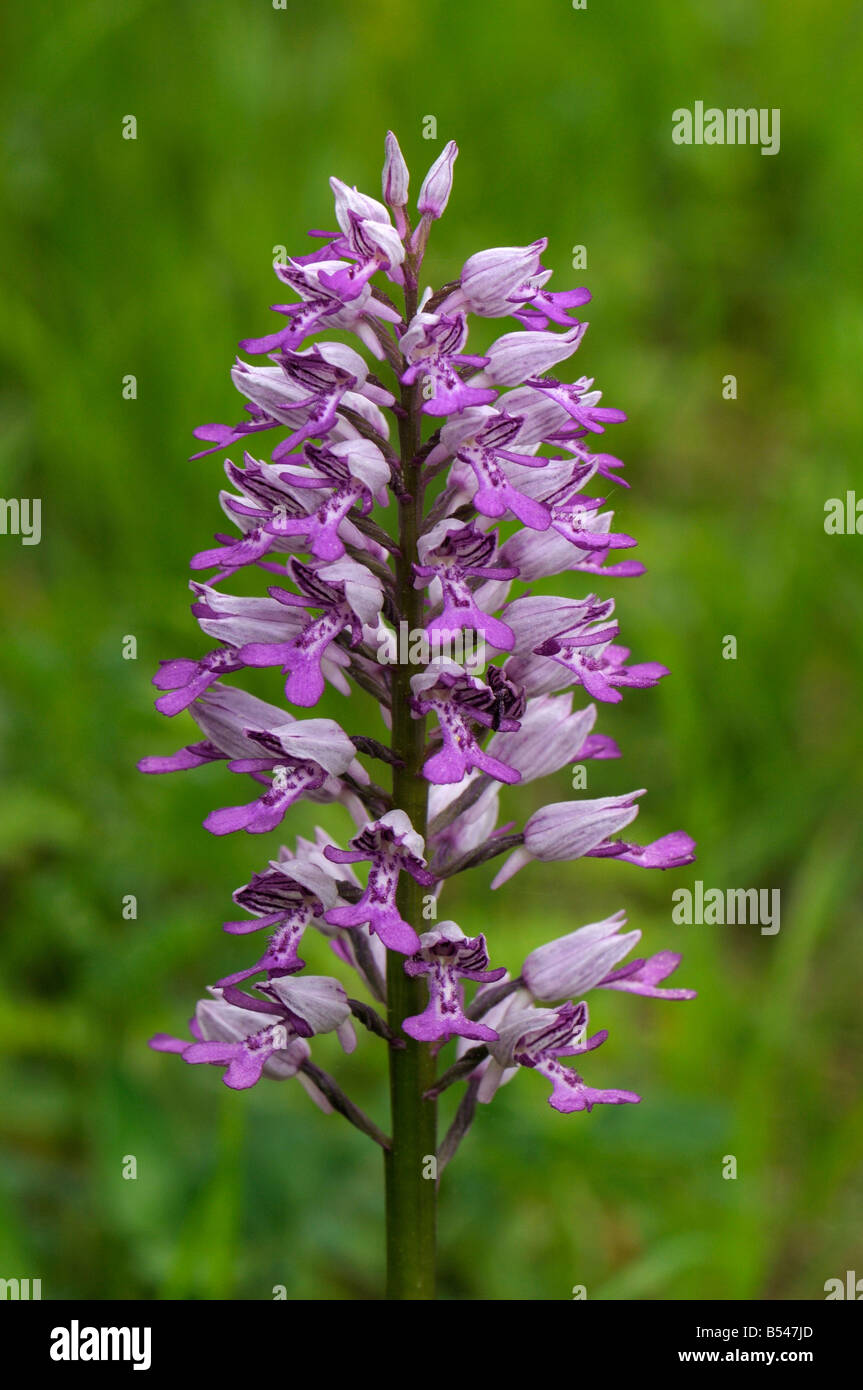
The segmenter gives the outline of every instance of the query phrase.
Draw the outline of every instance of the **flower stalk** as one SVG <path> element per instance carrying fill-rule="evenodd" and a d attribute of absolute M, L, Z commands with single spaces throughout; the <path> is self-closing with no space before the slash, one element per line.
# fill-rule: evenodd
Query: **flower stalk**
<path fill-rule="evenodd" d="M 436 1063 L 430 1047 L 409 1037 L 404 1049 L 391 1049 L 389 1057 L 392 1148 L 385 1154 L 387 1297 L 394 1300 L 434 1299 L 437 1188 L 434 1157 L 436 1152 L 436 1102 L 423 1097 L 434 1083 Z M 400 421 L 402 499 L 398 508 L 397 609 L 410 628 L 422 627 L 422 593 L 414 587 L 413 576 L 421 514 L 421 495 L 412 462 L 419 448 L 421 436 L 417 385 L 402 385 L 401 403 L 404 414 Z M 427 785 L 422 776 L 426 720 L 412 717 L 410 681 L 414 669 L 406 663 L 393 667 L 392 750 L 398 761 L 393 767 L 392 790 L 393 805 L 406 813 L 417 832 L 425 839 L 427 828 Z M 406 975 L 403 960 L 391 952 L 387 964 L 388 1020 L 390 1028 L 400 1037 L 402 1020 L 421 1010 L 425 991 L 423 980 Z M 423 887 L 407 874 L 401 874 L 396 901 L 400 916 L 420 932 Z M 411 321 L 416 305 L 416 290 L 406 286 L 406 321 Z"/>
<path fill-rule="evenodd" d="M 226 459 L 221 506 L 235 530 L 192 557 L 192 612 L 209 643 L 205 654 L 163 662 L 155 677 L 158 711 L 171 719 L 188 710 L 203 738 L 138 765 L 152 775 L 223 761 L 253 799 L 212 810 L 203 823 L 212 835 L 274 833 L 300 799 L 345 807 L 357 829 L 344 848 L 323 827 L 280 846 L 232 897 L 246 915 L 223 923 L 232 937 L 266 932 L 248 964 L 211 984 L 190 1022 L 191 1040 L 158 1033 L 151 1047 L 218 1068 L 231 1090 L 294 1078 L 323 1112 L 339 1114 L 385 1152 L 387 1296 L 394 1300 L 434 1299 L 438 1180 L 501 1085 L 528 1070 L 549 1082 L 548 1104 L 562 1115 L 641 1100 L 630 1089 L 594 1089 L 569 1063 L 603 1045 L 607 1032 L 589 1033 L 588 994 L 610 989 L 670 1000 L 691 999 L 692 991 L 663 985 L 680 961 L 673 951 L 625 961 L 640 938 L 621 911 L 532 951 L 515 978 L 491 962 L 485 937 L 436 916 L 451 879 L 499 860 L 491 891 L 530 865 L 597 857 L 654 870 L 690 863 L 695 844 L 679 830 L 643 846 L 619 835 L 637 818 L 641 792 L 547 803 L 525 820 L 520 800 L 502 809 L 500 793 L 543 776 L 566 788 L 571 764 L 621 756 L 614 739 L 593 732 L 599 705 L 617 703 L 624 688 L 650 688 L 669 673 L 656 662 L 633 663 L 620 645 L 612 598 L 537 596 L 532 585 L 554 575 L 584 576 L 588 585 L 643 573 L 641 562 L 615 557 L 636 544 L 583 488 L 622 482 L 622 461 L 589 445 L 625 414 L 603 405 L 591 378 L 551 377 L 581 346 L 587 326 L 574 313 L 591 298 L 585 288 L 551 293 L 541 257 L 547 242 L 476 252 L 444 287 L 419 289 L 427 240 L 450 200 L 457 146 L 447 144 L 421 184 L 416 227 L 407 213 L 409 172 L 394 135 L 387 135 L 382 203 L 332 178 L 338 233 L 315 233 L 325 244 L 273 269 L 298 302 L 274 306 L 284 321 L 276 331 L 240 342 L 240 351 L 269 365 L 237 359 L 231 377 L 246 401 L 246 419 L 196 429 L 203 456 L 242 444 L 243 462 Z M 391 1129 L 388 1136 L 310 1056 L 316 1037 L 334 1031 L 346 1053 L 357 1045 L 355 1021 L 388 1059 Z M 285 701 L 270 704 L 233 682 L 256 667 L 281 671 Z M 306 972 L 303 937 L 317 931 L 326 939 L 341 978 Z M 470 317 L 516 321 L 481 354 L 467 350 Z M 437 1144 L 436 1098 L 453 1085 L 464 1085 L 450 1128 Z M 371 695 L 381 722 L 352 731 L 354 688 Z M 347 726 L 313 712 L 328 684 L 345 700 Z M 240 571 L 259 582 L 231 593 Z M 377 785 L 381 767 L 390 769 L 391 791 Z"/>

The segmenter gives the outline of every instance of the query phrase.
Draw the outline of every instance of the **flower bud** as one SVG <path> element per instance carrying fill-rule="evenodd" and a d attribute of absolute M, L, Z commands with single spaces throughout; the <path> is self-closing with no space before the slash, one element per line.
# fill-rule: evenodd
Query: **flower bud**
<path fill-rule="evenodd" d="M 383 200 L 392 208 L 403 208 L 407 202 L 409 183 L 409 171 L 395 135 L 390 131 L 386 135 L 385 146 L 386 155 L 382 178 Z"/>
<path fill-rule="evenodd" d="M 417 206 L 420 213 L 436 219 L 442 215 L 447 205 L 452 188 L 453 176 L 453 165 L 459 149 L 454 141 L 450 141 L 428 171 L 421 188 Z"/>

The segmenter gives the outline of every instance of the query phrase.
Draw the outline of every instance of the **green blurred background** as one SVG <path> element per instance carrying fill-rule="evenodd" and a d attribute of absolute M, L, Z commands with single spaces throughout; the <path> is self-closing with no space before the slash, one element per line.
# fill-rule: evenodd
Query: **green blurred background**
<path fill-rule="evenodd" d="M 576 361 L 631 418 L 608 439 L 634 488 L 614 491 L 618 526 L 639 536 L 646 577 L 606 583 L 636 657 L 667 662 L 673 678 L 601 712 L 600 727 L 620 741 L 623 761 L 589 765 L 591 796 L 648 787 L 638 839 L 685 827 L 700 841 L 698 864 L 663 876 L 605 862 L 529 868 L 494 895 L 489 867 L 452 886 L 445 913 L 490 936 L 494 960 L 515 969 L 539 941 L 625 906 L 648 948 L 684 951 L 679 981 L 700 990 L 689 1006 L 604 994 L 593 1000 L 593 1024 L 612 1030 L 587 1079 L 641 1091 L 643 1105 L 562 1118 L 545 1106 L 546 1084 L 524 1073 L 483 1112 L 441 1187 L 441 1297 L 566 1300 L 577 1283 L 593 1298 L 821 1298 L 825 1279 L 863 1268 L 860 1061 L 861 537 L 824 534 L 824 501 L 861 487 L 861 10 L 851 4 L 593 0 L 580 12 L 564 0 L 305 6 L 274 10 L 268 0 L 35 2 L 8 11 L 3 106 L 8 207 L 0 223 L 3 274 L 2 496 L 43 498 L 42 544 L 0 536 L 3 602 L 0 1041 L 4 1141 L 0 1275 L 43 1279 L 43 1298 L 268 1298 L 279 1284 L 294 1298 L 376 1298 L 382 1285 L 382 1187 L 378 1151 L 336 1117 L 322 1117 L 294 1085 L 227 1093 L 216 1073 L 147 1051 L 151 1032 L 180 1030 L 204 983 L 247 962 L 240 944 L 219 932 L 231 895 L 281 841 L 209 837 L 200 825 L 209 808 L 240 799 L 219 766 L 164 780 L 137 776 L 135 759 L 185 743 L 193 725 L 154 715 L 149 680 L 158 659 L 207 649 L 188 615 L 187 560 L 218 527 L 219 458 L 187 463 L 195 424 L 240 416 L 228 370 L 237 339 L 275 327 L 272 247 L 302 251 L 306 227 L 331 225 L 330 173 L 377 194 L 384 131 L 396 129 L 418 182 L 448 137 L 460 142 L 454 193 L 427 260 L 429 279 L 450 279 L 473 250 L 548 236 L 554 287 L 589 284 L 592 327 Z M 694 104 L 781 108 L 781 151 L 673 145 L 670 112 Z M 672 924 L 671 891 L 701 878 L 709 886 L 781 888 L 781 931 Z M 383 1057 L 374 1039 L 342 1062 L 325 1039 L 315 1053 L 380 1120 L 386 1115 Z M 374 710 L 330 696 L 327 710 L 354 732 L 375 726 Z M 540 803 L 535 785 L 507 804 L 514 818 Z M 587 246 L 587 271 L 571 270 L 572 246 Z M 122 920 L 123 895 L 138 896 L 138 920 Z M 307 953 L 313 968 L 330 966 L 320 940 Z M 737 376 L 738 400 L 722 400 L 722 377 Z M 737 1156 L 738 1180 L 722 1180 L 723 1156 Z M 439 140 L 422 139 L 424 116 L 437 117 Z M 127 114 L 138 118 L 137 141 L 120 138 Z M 127 373 L 138 377 L 138 400 L 121 397 Z M 124 636 L 137 637 L 138 660 L 122 659 Z M 125 1155 L 137 1157 L 137 1181 L 122 1179 Z M 737 660 L 721 659 L 727 634 L 738 638 Z M 291 828 L 307 831 L 315 818 L 298 809 Z M 563 772 L 543 799 L 568 796 Z M 341 812 L 316 817 L 342 835 Z M 256 688 L 276 698 L 274 671 Z"/>

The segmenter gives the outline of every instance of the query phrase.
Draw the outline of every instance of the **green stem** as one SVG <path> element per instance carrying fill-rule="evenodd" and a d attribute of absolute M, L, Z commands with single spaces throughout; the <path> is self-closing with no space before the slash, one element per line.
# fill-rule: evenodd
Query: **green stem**
<path fill-rule="evenodd" d="M 398 1301 L 435 1298 L 436 1177 L 434 1160 L 436 1149 L 436 1103 L 422 1099 L 435 1080 L 436 1064 L 429 1046 L 406 1037 L 400 1028 L 404 1017 L 422 1012 L 426 1002 L 426 987 L 422 978 L 411 978 L 404 972 L 404 957 L 390 951 L 387 966 L 388 1023 L 394 1034 L 406 1038 L 406 1048 L 389 1050 L 392 1148 L 385 1156 L 387 1232 L 387 1297 Z M 402 388 L 402 405 L 406 414 L 400 422 L 402 497 L 399 503 L 399 553 L 396 564 L 398 612 L 410 630 L 422 627 L 422 594 L 413 587 L 413 572 L 421 515 L 421 500 L 418 473 L 410 464 L 420 445 L 419 387 Z M 421 773 L 425 740 L 425 720 L 411 717 L 409 664 L 393 666 L 392 703 L 392 748 L 401 762 L 393 774 L 393 805 L 406 812 L 415 830 L 425 838 L 427 821 L 427 787 Z M 403 919 L 421 931 L 423 887 L 405 872 L 401 873 L 396 903 Z M 416 290 L 409 286 L 404 297 L 408 322 L 416 310 Z"/>

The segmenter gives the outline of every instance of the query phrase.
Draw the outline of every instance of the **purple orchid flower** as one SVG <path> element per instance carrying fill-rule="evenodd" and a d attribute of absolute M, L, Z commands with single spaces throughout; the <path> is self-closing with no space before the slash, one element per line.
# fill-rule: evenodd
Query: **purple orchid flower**
<path fill-rule="evenodd" d="M 372 272 L 368 266 L 360 268 L 334 253 L 332 241 L 329 247 L 312 261 L 305 258 L 293 258 L 287 265 L 275 264 L 273 268 L 277 277 L 301 298 L 300 304 L 272 305 L 273 310 L 289 319 L 284 327 L 267 335 L 241 340 L 240 348 L 251 355 L 264 354 L 281 349 L 294 350 L 311 334 L 330 329 L 356 333 L 363 344 L 379 359 L 383 354 L 373 326 L 380 322 L 399 323 L 398 311 L 374 296 L 368 281 Z M 196 430 L 197 437 L 205 439 L 211 437 Z M 221 427 L 205 426 L 209 430 Z"/>
<path fill-rule="evenodd" d="M 601 921 L 582 927 L 531 952 L 522 966 L 521 979 L 534 1000 L 545 1003 L 578 997 L 595 988 L 606 988 L 673 1000 L 688 1000 L 696 997 L 696 992 L 689 989 L 660 987 L 660 982 L 673 972 L 680 963 L 681 955 L 664 950 L 647 960 L 634 960 L 615 969 L 641 938 L 642 933 L 637 930 L 622 934 L 626 921 L 625 913 L 619 912 Z"/>
<path fill-rule="evenodd" d="M 196 437 L 213 445 L 192 457 L 201 457 L 245 438 L 250 434 L 287 426 L 291 432 L 274 447 L 272 459 L 275 464 L 305 439 L 325 437 L 338 424 L 340 407 L 367 403 L 379 412 L 379 406 L 393 404 L 392 394 L 367 382 L 367 366 L 361 355 L 347 345 L 330 342 L 301 351 L 282 346 L 277 353 L 277 365 L 267 367 L 252 366 L 238 359 L 232 371 L 232 379 L 239 392 L 247 398 L 249 419 L 234 426 L 208 425 L 195 430 Z M 384 417 L 379 414 L 374 417 L 385 427 Z"/>
<path fill-rule="evenodd" d="M 517 386 L 527 381 L 530 385 L 537 379 L 542 380 L 539 374 L 572 355 L 580 345 L 587 328 L 587 324 L 579 323 L 566 332 L 558 333 L 531 330 L 505 334 L 489 347 L 488 361 L 475 384 L 489 384 L 503 386 Z M 548 392 L 566 410 L 568 406 L 552 391 Z"/>
<path fill-rule="evenodd" d="M 193 582 L 191 586 L 198 598 L 191 608 L 203 631 L 211 637 L 222 638 L 234 647 L 256 646 L 286 647 L 302 635 L 309 616 L 301 604 L 285 602 L 286 591 L 280 585 L 266 598 L 249 598 L 225 594 L 211 585 L 200 585 Z M 333 643 L 321 654 L 320 673 L 342 694 L 349 694 L 350 688 L 342 671 L 350 665 L 349 654 Z"/>
<path fill-rule="evenodd" d="M 628 534 L 597 529 L 595 514 L 603 504 L 604 499 L 581 498 L 575 495 L 581 483 L 573 487 L 570 483 L 545 500 L 551 511 L 551 527 L 580 550 L 606 551 L 611 549 L 630 548 L 638 543 Z"/>
<path fill-rule="evenodd" d="M 526 380 L 527 385 L 544 394 L 561 406 L 581 430 L 596 433 L 603 433 L 606 424 L 623 422 L 627 417 L 622 410 L 599 406 L 601 392 L 593 390 L 593 378 L 582 377 L 572 384 L 537 376 L 529 376 Z"/>
<path fill-rule="evenodd" d="M 582 329 L 582 336 L 588 325 L 574 318 L 571 311 L 581 307 L 590 301 L 591 295 L 586 289 L 582 288 L 561 292 L 548 292 L 539 287 L 528 304 L 523 304 L 513 315 L 525 328 L 535 331 L 545 330 L 549 323 L 555 323 L 570 329 L 575 325 Z"/>
<path fill-rule="evenodd" d="M 498 780 L 510 783 L 520 781 L 520 774 L 483 750 L 469 727 L 469 720 L 487 727 L 505 731 L 517 729 L 525 706 L 523 693 L 496 667 L 490 667 L 487 680 L 470 675 L 461 667 L 444 657 L 431 664 L 425 672 L 412 678 L 413 707 L 417 716 L 432 712 L 437 716 L 443 747 L 425 761 L 422 771 L 428 781 L 439 783 L 459 783 L 471 769 L 478 768 Z"/>
<path fill-rule="evenodd" d="M 637 799 L 645 793 L 642 789 L 622 796 L 556 803 L 545 807 L 529 818 L 524 829 L 524 843 L 514 851 L 492 882 L 492 888 L 498 887 L 531 860 L 554 861 L 575 859 L 584 856 L 618 859 L 644 867 L 661 868 L 681 867 L 694 860 L 694 841 L 684 832 L 672 832 L 644 847 L 611 838 L 635 819 L 638 813 Z"/>
<path fill-rule="evenodd" d="M 249 528 L 239 542 L 231 540 L 219 548 L 198 553 L 191 562 L 193 570 L 218 565 L 226 575 L 247 564 L 255 564 L 272 549 L 297 548 L 308 549 L 314 557 L 327 561 L 343 557 L 346 540 L 356 547 L 365 548 L 362 535 L 348 519 L 355 507 L 359 516 L 367 515 L 390 477 L 390 469 L 379 448 L 372 441 L 359 438 L 336 442 L 331 448 L 318 448 L 307 442 L 303 456 L 310 467 L 303 472 L 288 472 L 256 461 L 247 454 L 243 471 L 228 460 L 224 468 L 242 496 L 222 493 L 222 504 L 228 516 L 244 529 Z"/>
<path fill-rule="evenodd" d="M 324 689 L 323 659 L 331 645 L 346 628 L 350 629 L 352 646 L 361 640 L 363 623 L 375 620 L 382 602 L 380 583 L 370 573 L 350 560 L 314 569 L 299 562 L 291 562 L 291 575 L 302 592 L 298 596 L 278 587 L 270 588 L 270 595 L 287 606 L 312 606 L 323 610 L 321 617 L 305 625 L 296 637 L 287 642 L 271 644 L 251 643 L 241 648 L 239 656 L 247 666 L 280 666 L 290 674 L 285 689 L 288 700 L 303 707 L 314 706 Z"/>
<path fill-rule="evenodd" d="M 509 315 L 533 298 L 541 284 L 546 283 L 552 273 L 542 267 L 541 256 L 547 245 L 547 238 L 543 237 L 524 247 L 500 247 L 481 251 L 468 258 L 462 269 L 458 288 L 441 305 L 444 312 L 456 307 L 466 307 L 471 313 L 484 317 L 501 317 Z"/>
<path fill-rule="evenodd" d="M 579 1055 L 594 1050 L 606 1040 L 608 1032 L 602 1031 L 587 1040 L 588 1010 L 586 1003 L 567 1003 L 554 1010 L 530 1008 L 512 1010 L 501 1023 L 498 1041 L 489 1044 L 497 1079 L 512 1065 L 533 1068 L 552 1083 L 548 1104 L 560 1113 L 590 1111 L 595 1104 L 638 1103 L 641 1098 L 633 1092 L 616 1089 L 599 1090 L 589 1087 L 575 1071 L 561 1064 L 559 1058 Z M 487 1081 L 486 1096 L 490 1088 Z"/>
<path fill-rule="evenodd" d="M 617 686 L 644 688 L 653 686 L 670 672 L 659 663 L 626 664 L 629 650 L 612 643 L 618 632 L 618 624 L 611 620 L 614 604 L 591 595 L 577 603 L 562 600 L 529 597 L 517 600 L 504 611 L 515 635 L 513 654 L 506 664 L 507 675 L 523 686 L 528 695 L 537 696 L 555 691 L 572 684 L 582 685 L 592 697 L 606 703 L 618 703 L 622 698 Z"/>
<path fill-rule="evenodd" d="M 326 920 L 333 925 L 351 927 L 367 924 L 389 949 L 412 955 L 419 949 L 419 938 L 413 928 L 402 919 L 396 906 L 395 897 L 400 873 L 406 870 L 419 884 L 432 885 L 435 879 L 425 866 L 423 839 L 415 833 L 405 812 L 397 810 L 366 826 L 362 832 L 351 840 L 349 851 L 328 847 L 324 854 L 334 863 L 352 863 L 371 860 L 367 887 L 357 903 L 332 909 L 326 915 Z"/>
<path fill-rule="evenodd" d="M 231 647 L 225 647 L 211 651 L 198 661 L 182 658 L 161 662 L 159 669 L 152 681 L 156 688 L 168 692 L 155 700 L 155 707 L 163 714 L 173 716 L 188 708 L 193 702 L 224 675 L 235 673 L 243 669 L 245 663 Z"/>
<path fill-rule="evenodd" d="M 201 1001 L 195 1016 L 190 1023 L 194 1041 L 179 1039 L 167 1034 L 156 1034 L 149 1041 L 155 1051 L 177 1053 L 192 1064 L 208 1062 L 229 1067 L 222 1079 L 226 1085 L 235 1090 L 248 1089 L 265 1075 L 273 1079 L 285 1079 L 296 1075 L 309 1054 L 309 1044 L 282 1023 L 262 1026 L 261 1015 L 256 1011 L 217 1001 Z"/>
<path fill-rule="evenodd" d="M 592 295 L 584 288 L 561 292 L 547 292 L 543 288 L 553 274 L 541 265 L 541 255 L 547 245 L 547 238 L 541 238 L 525 247 L 501 247 L 482 251 L 469 258 L 463 267 L 458 288 L 444 301 L 443 310 L 465 306 L 473 313 L 485 317 L 513 316 L 528 329 L 545 329 L 550 321 L 572 328 L 573 321 L 570 311 L 589 302 Z"/>
<path fill-rule="evenodd" d="M 242 829 L 255 834 L 265 833 L 279 826 L 290 806 L 307 792 L 319 789 L 325 780 L 326 774 L 320 766 L 310 761 L 299 761 L 292 763 L 278 764 L 273 770 L 272 782 L 266 793 L 249 804 L 213 810 L 205 819 L 204 825 L 212 834 L 221 835 Z M 247 765 L 234 768 L 238 771 L 260 771 L 263 760 L 245 760 Z"/>
<path fill-rule="evenodd" d="M 369 515 L 376 495 L 382 494 L 390 475 L 390 469 L 380 449 L 370 440 L 359 439 L 338 442 L 330 448 L 317 448 L 307 444 L 304 453 L 310 464 L 319 470 L 318 476 L 309 477 L 283 472 L 281 477 L 295 488 L 326 489 L 328 493 L 314 511 L 302 516 L 291 514 L 283 504 L 277 505 L 267 523 L 267 529 L 273 536 L 303 536 L 312 555 L 324 561 L 339 560 L 345 553 L 345 538 L 363 548 L 362 536 L 353 525 L 344 537 L 341 530 L 355 508 L 360 516 Z"/>
<path fill-rule="evenodd" d="M 231 987 L 218 991 L 214 1001 L 201 1001 L 196 1012 L 194 1040 L 191 1044 L 159 1033 L 149 1043 L 155 1050 L 177 1052 L 190 1064 L 208 1063 L 228 1066 L 222 1081 L 233 1090 L 249 1089 L 266 1074 L 280 1080 L 296 1074 L 310 1053 L 305 1039 L 314 1034 L 342 1029 L 351 1015 L 341 984 L 326 977 L 314 977 L 296 982 L 292 992 L 278 979 L 268 987 L 275 998 L 256 999 Z"/>
<path fill-rule="evenodd" d="M 275 860 L 268 869 L 253 876 L 251 882 L 234 893 L 234 901 L 254 915 L 252 919 L 226 922 L 223 929 L 233 935 L 245 935 L 266 928 L 275 928 L 261 957 L 252 966 L 224 977 L 217 982 L 218 986 L 234 985 L 263 970 L 269 978 L 295 973 L 303 969 L 306 963 L 299 957 L 299 947 L 307 927 L 322 916 L 325 910 L 337 901 L 338 896 L 332 881 L 316 883 L 317 891 L 313 891 L 304 883 L 289 874 L 287 865 Z"/>
<path fill-rule="evenodd" d="M 250 366 L 238 358 L 231 373 L 234 384 L 247 399 L 247 409 L 250 419 L 231 426 L 216 424 L 199 427 L 194 433 L 198 439 L 210 443 L 212 447 L 192 456 L 197 458 L 243 440 L 251 433 L 259 433 L 286 426 L 291 429 L 291 441 L 313 436 L 316 424 L 332 426 L 335 421 L 335 404 L 345 392 L 352 380 L 349 374 L 332 365 L 325 379 L 323 369 L 315 379 L 318 383 L 315 388 L 307 381 L 298 380 L 303 375 L 297 367 L 289 374 L 287 364 L 293 365 L 292 358 L 288 355 L 281 364 L 267 367 Z"/>
<path fill-rule="evenodd" d="M 435 416 L 447 416 L 460 413 L 467 408 L 489 405 L 498 393 L 492 388 L 471 387 L 465 383 L 459 369 L 485 366 L 489 358 L 461 352 L 469 334 L 464 314 L 423 313 L 422 307 L 401 339 L 401 349 L 410 365 L 401 376 L 401 383 L 411 385 L 418 381 L 423 383 L 423 412 Z"/>
<path fill-rule="evenodd" d="M 589 1037 L 586 995 L 591 989 L 683 1001 L 695 991 L 667 985 L 681 958 L 670 949 L 634 957 L 641 936 L 619 912 L 531 950 L 517 978 L 490 966 L 485 934 L 469 936 L 451 919 L 417 932 L 447 900 L 451 878 L 497 859 L 495 890 L 531 861 L 617 860 L 645 868 L 672 869 L 693 862 L 695 845 L 683 830 L 640 844 L 627 839 L 642 792 L 545 803 L 528 793 L 516 823 L 507 786 L 569 776 L 572 765 L 621 757 L 616 742 L 596 728 L 598 712 L 629 687 L 652 687 L 669 672 L 657 662 L 630 663 L 606 580 L 644 573 L 605 499 L 615 484 L 628 489 L 621 458 L 590 448 L 625 412 L 605 406 L 591 376 L 562 380 L 589 327 L 578 315 L 591 296 L 585 288 L 552 289 L 543 236 L 526 245 L 491 247 L 467 257 L 458 280 L 424 289 L 426 242 L 451 197 L 457 146 L 447 143 L 422 181 L 415 212 L 408 207 L 410 172 L 395 135 L 387 133 L 380 199 L 333 177 L 333 229 L 312 231 L 312 249 L 274 265 L 276 279 L 294 302 L 273 304 L 275 331 L 242 340 L 230 376 L 246 407 L 239 423 L 200 426 L 198 458 L 235 445 L 259 448 L 227 462 L 219 500 L 228 525 L 192 558 L 192 614 L 209 644 L 205 656 L 164 662 L 155 677 L 158 710 L 171 717 L 187 709 L 201 734 L 176 751 L 144 757 L 140 770 L 154 775 L 224 762 L 230 774 L 252 779 L 247 801 L 212 810 L 203 824 L 216 835 L 289 829 L 297 802 L 339 806 L 354 828 L 338 843 L 323 826 L 281 845 L 233 896 L 239 917 L 223 924 L 232 939 L 265 934 L 200 1000 L 188 1040 L 158 1034 L 151 1046 L 221 1068 L 232 1090 L 294 1076 L 324 1112 L 338 1112 L 387 1151 L 390 1224 L 419 1238 L 395 1242 L 394 1297 L 428 1288 L 422 1253 L 430 1247 L 432 1206 L 417 1157 L 436 1155 L 440 1177 L 482 1103 L 526 1067 L 551 1083 L 550 1107 L 563 1114 L 640 1100 L 632 1091 L 593 1088 L 566 1062 L 603 1044 L 604 1029 Z M 391 1055 L 393 1136 L 386 1136 L 311 1058 L 317 1035 L 334 1031 L 346 1051 L 355 1045 L 354 1018 Z M 330 684 L 350 701 L 345 727 L 325 717 L 300 718 L 227 682 L 247 669 L 281 669 L 287 701 L 308 713 Z M 465 1090 L 439 1147 L 431 1110 L 437 1093 L 458 1082 Z M 318 933 L 336 971 L 355 980 L 351 998 L 340 980 L 306 972 Z M 475 318 L 502 320 L 489 348 L 470 343 Z M 459 664 L 440 650 L 465 652 L 464 633 L 481 636 L 479 662 Z M 452 1042 L 457 1061 L 436 1074 L 438 1052 Z M 570 577 L 564 595 L 545 592 L 556 575 Z"/>
<path fill-rule="evenodd" d="M 378 270 L 383 270 L 394 283 L 402 283 L 402 276 L 399 269 L 405 257 L 403 241 L 397 229 L 392 226 L 388 210 L 379 202 L 346 185 L 338 178 L 331 178 L 330 183 L 335 196 L 335 213 L 349 252 L 356 258 L 361 279 L 367 279 Z M 353 281 L 341 275 L 322 278 L 326 287 L 349 299 L 356 286 L 357 276 Z"/>
<path fill-rule="evenodd" d="M 465 410 L 442 429 L 440 446 L 430 454 L 430 461 L 435 462 L 451 453 L 471 470 L 477 480 L 471 503 L 481 515 L 495 519 L 504 516 L 508 511 L 525 525 L 537 531 L 547 530 L 552 520 L 549 509 L 529 496 L 522 486 L 516 486 L 510 479 L 504 463 L 515 463 L 531 469 L 546 467 L 547 459 L 509 450 L 506 446 L 516 440 L 522 427 L 522 418 L 485 408 L 474 407 Z"/>
<path fill-rule="evenodd" d="M 423 586 L 436 581 L 441 589 L 442 611 L 426 625 L 428 633 L 471 629 L 481 633 L 484 639 L 500 650 L 512 650 L 513 634 L 507 624 L 481 610 L 470 587 L 471 579 L 506 580 L 517 576 L 517 568 L 495 564 L 496 535 L 478 531 L 473 523 L 462 527 L 456 520 L 446 519 L 419 541 L 418 552 L 423 563 L 413 565 L 414 572 Z"/>
<path fill-rule="evenodd" d="M 563 632 L 570 632 L 581 635 L 594 646 L 609 640 L 617 634 L 617 625 L 613 620 L 614 600 L 601 600 L 594 594 L 577 601 L 551 596 L 528 595 L 516 599 L 504 609 L 505 617 L 514 634 L 514 646 L 504 668 L 510 678 L 523 685 L 528 697 L 551 693 L 575 682 L 575 673 L 548 658 L 536 655 L 537 646 Z"/>
<path fill-rule="evenodd" d="M 670 674 L 667 668 L 658 663 L 650 662 L 627 665 L 628 649 L 608 642 L 590 643 L 583 634 L 567 632 L 548 639 L 535 649 L 536 655 L 549 656 L 572 674 L 578 684 L 582 684 L 593 697 L 604 702 L 616 703 L 622 699 L 618 686 L 645 688 L 655 686 L 660 679 Z"/>
<path fill-rule="evenodd" d="M 203 741 L 186 746 L 173 755 L 146 757 L 137 764 L 140 771 L 150 774 L 187 770 L 215 761 L 226 761 L 258 756 L 261 751 L 253 736 L 280 725 L 284 726 L 293 719 L 286 712 L 235 687 L 219 684 L 200 695 L 188 709 L 206 737 Z"/>
<path fill-rule="evenodd" d="M 517 532 L 506 540 L 500 551 L 500 559 L 518 569 L 520 578 L 526 582 L 572 571 L 609 578 L 638 576 L 645 572 L 645 566 L 638 561 L 628 560 L 607 564 L 611 549 L 580 549 L 572 540 L 554 528 L 542 533 L 525 531 Z M 609 528 L 612 513 L 595 514 L 591 523 L 591 536 L 597 539 Z"/>
<path fill-rule="evenodd" d="M 419 1041 L 446 1041 L 455 1036 L 487 1042 L 496 1040 L 498 1035 L 491 1027 L 468 1019 L 464 1013 L 464 994 L 460 980 L 467 979 L 485 984 L 500 980 L 506 973 L 504 968 L 490 970 L 485 938 L 482 934 L 472 939 L 466 937 L 455 922 L 441 922 L 438 927 L 420 936 L 420 950 L 405 963 L 405 973 L 412 977 L 427 976 L 430 1002 L 422 1014 L 404 1019 L 404 1031 Z"/>
<path fill-rule="evenodd" d="M 233 901 L 253 915 L 251 919 L 231 920 L 223 924 L 223 930 L 233 935 L 246 935 L 283 923 L 301 914 L 305 926 L 313 919 L 319 919 L 327 908 L 334 906 L 339 901 L 335 881 L 337 872 L 322 854 L 311 856 L 307 853 L 288 857 L 288 852 L 283 849 L 281 858 L 271 861 L 266 869 L 253 875 L 249 883 L 236 890 L 233 895 Z"/>

